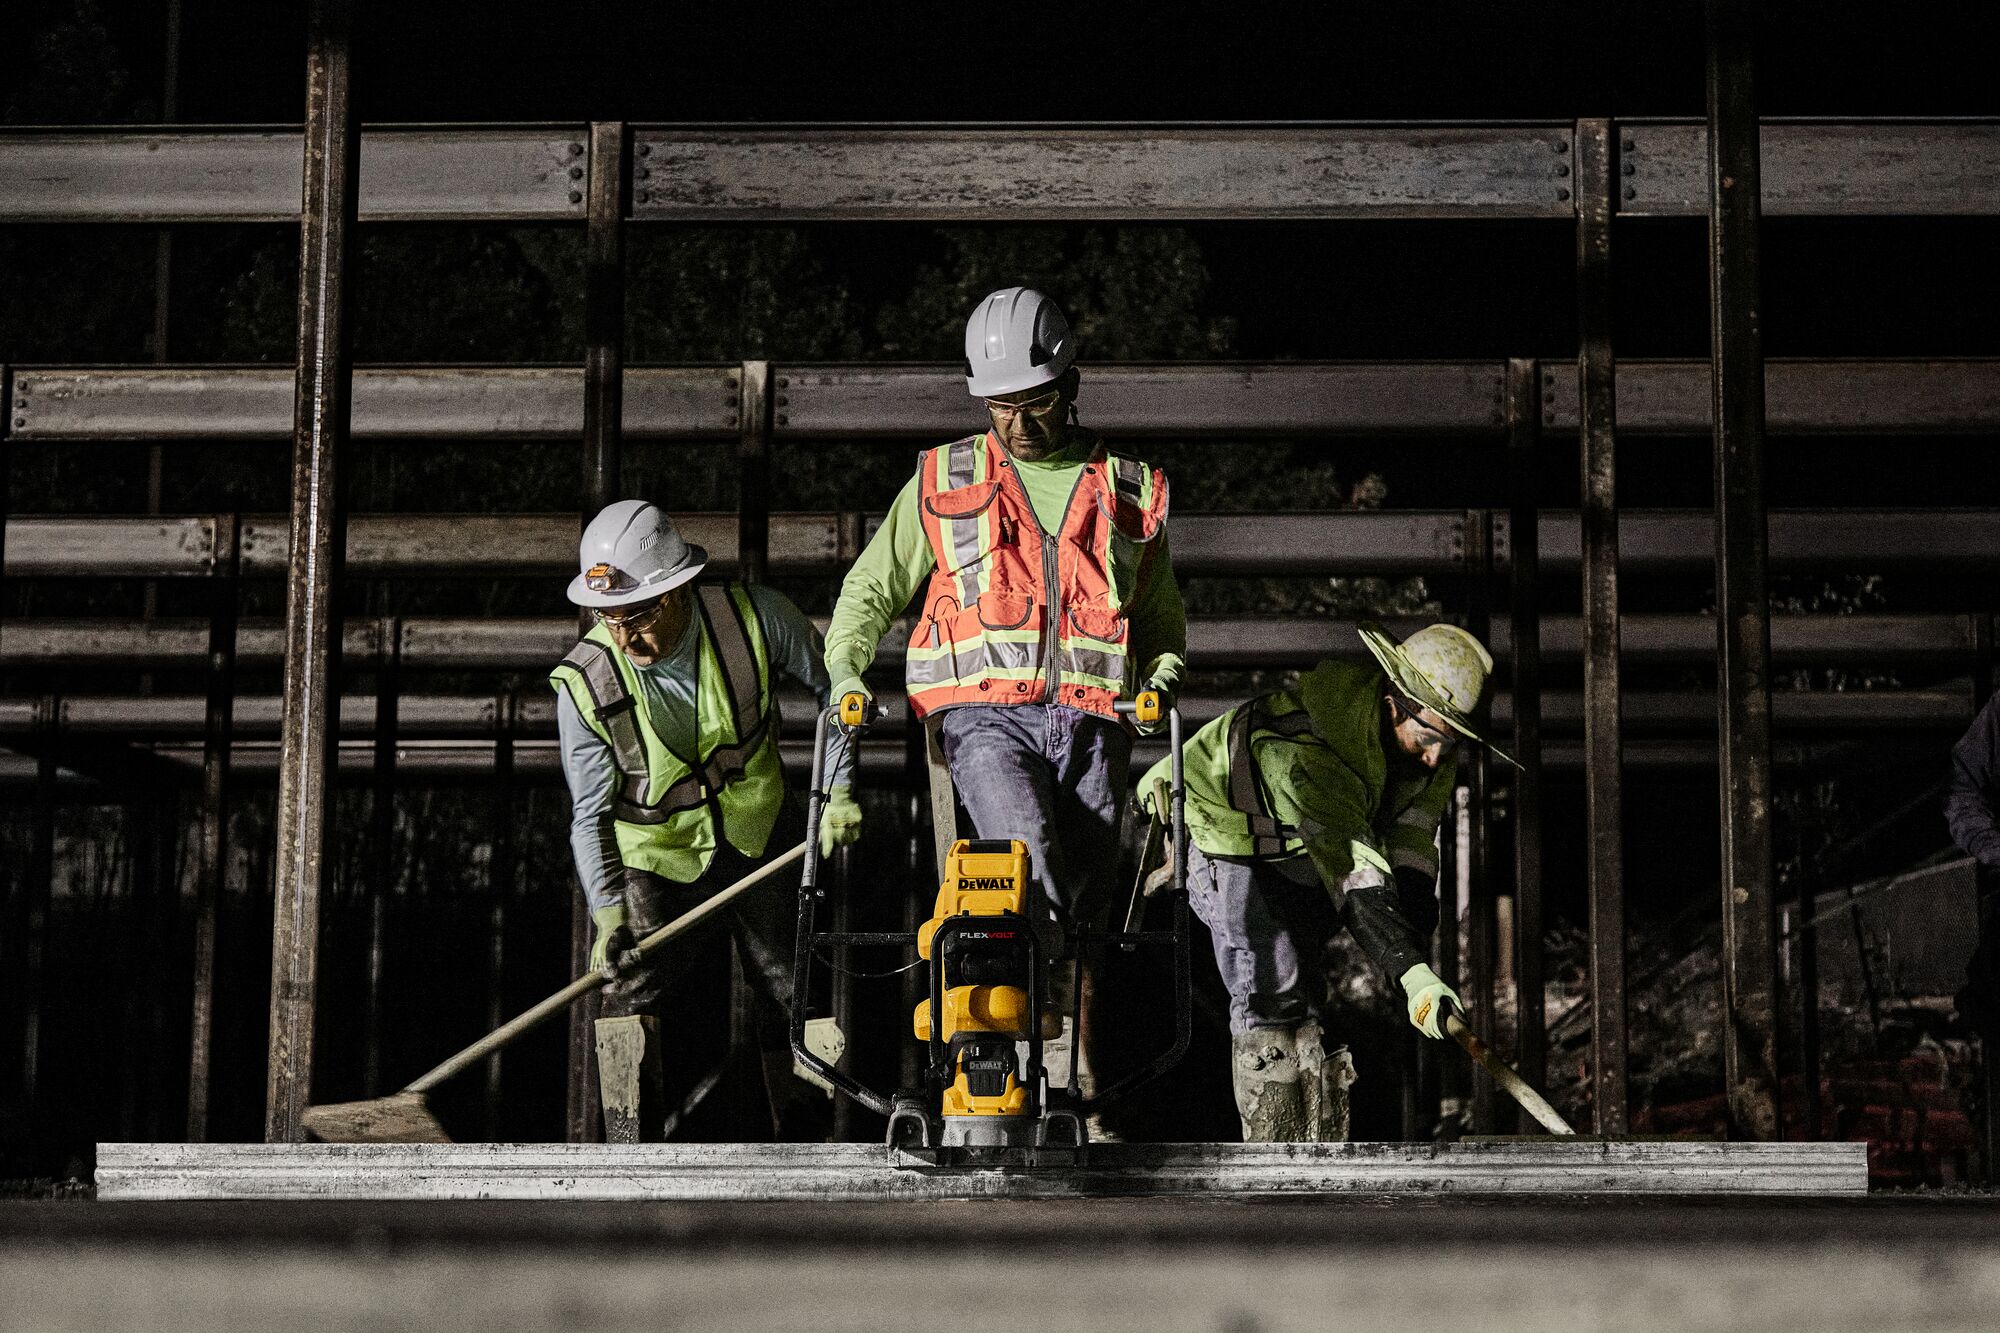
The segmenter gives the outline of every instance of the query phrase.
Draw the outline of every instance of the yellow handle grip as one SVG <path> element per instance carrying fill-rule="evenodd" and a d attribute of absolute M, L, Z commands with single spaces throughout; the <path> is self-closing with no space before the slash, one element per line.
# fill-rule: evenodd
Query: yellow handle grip
<path fill-rule="evenodd" d="M 842 725 L 851 728 L 860 728 L 868 723 L 871 701 L 867 695 L 858 691 L 852 691 L 841 696 L 838 706 L 838 718 Z"/>
<path fill-rule="evenodd" d="M 1148 690 L 1139 693 L 1134 699 L 1133 716 L 1136 721 L 1143 724 L 1157 723 L 1165 717 L 1165 708 L 1161 695 L 1158 691 Z"/>

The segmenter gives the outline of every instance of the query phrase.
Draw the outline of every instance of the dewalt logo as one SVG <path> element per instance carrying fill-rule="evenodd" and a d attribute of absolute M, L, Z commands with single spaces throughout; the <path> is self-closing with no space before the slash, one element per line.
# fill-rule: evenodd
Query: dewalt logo
<path fill-rule="evenodd" d="M 1015 881 L 1013 876 L 995 877 L 959 877 L 957 887 L 958 892 L 975 891 L 1012 891 L 1015 887 Z"/>

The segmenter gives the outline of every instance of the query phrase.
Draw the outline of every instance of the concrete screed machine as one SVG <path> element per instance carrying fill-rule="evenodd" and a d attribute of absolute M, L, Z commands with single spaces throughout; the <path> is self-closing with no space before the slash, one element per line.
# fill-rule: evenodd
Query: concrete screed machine
<path fill-rule="evenodd" d="M 856 734 L 868 721 L 869 701 L 852 693 L 821 714 L 816 732 L 798 916 L 790 1043 L 797 1063 L 827 1084 L 888 1118 L 887 1145 L 896 1159 L 912 1166 L 1060 1166 L 1078 1163 L 1088 1147 L 1088 1116 L 1167 1072 L 1181 1058 L 1189 1042 L 1191 989 L 1180 715 L 1150 692 L 1115 707 L 1141 723 L 1167 719 L 1173 775 L 1167 824 L 1155 818 L 1147 859 L 1171 837 L 1171 877 L 1139 875 L 1121 931 L 1074 926 L 1063 940 L 1032 880 L 1026 847 L 1020 841 L 955 839 L 945 858 L 932 916 L 915 932 L 820 932 L 814 924 L 820 898 L 817 830 L 824 798 L 826 748 L 833 726 Z M 857 1081 L 807 1037 L 812 958 L 818 949 L 914 944 L 928 990 L 913 1016 L 914 1037 L 926 1045 L 922 1086 L 888 1094 Z M 1058 966 L 1071 969 L 1071 995 L 1080 997 L 1085 952 L 1110 946 L 1169 948 L 1173 959 L 1175 1027 L 1173 1044 L 1150 1061 L 1089 1093 L 1081 1086 L 1082 1005 L 1076 1004 L 1067 1085 L 1052 1085 L 1043 1046 L 1061 1032 L 1061 1013 L 1051 999 L 1051 975 Z M 1163 931 L 1141 930 L 1146 888 L 1159 888 L 1164 878 L 1171 883 L 1172 927 Z"/>

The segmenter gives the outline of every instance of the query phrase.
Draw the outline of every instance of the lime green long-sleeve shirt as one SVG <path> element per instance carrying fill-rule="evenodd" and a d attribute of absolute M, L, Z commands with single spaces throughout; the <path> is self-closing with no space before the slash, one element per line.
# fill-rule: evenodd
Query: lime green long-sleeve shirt
<path fill-rule="evenodd" d="M 826 634 L 825 664 L 837 691 L 847 680 L 858 679 L 873 660 L 881 637 L 934 570 L 935 558 L 921 520 L 919 479 L 913 475 L 892 505 L 882 525 L 847 575 Z M 1132 628 L 1132 660 L 1140 664 L 1139 681 L 1172 694 L 1178 691 L 1185 668 L 1186 614 L 1163 533 L 1129 612 Z M 1057 532 L 1082 467 L 1093 451 L 1095 437 L 1085 437 L 1045 461 L 1011 460 L 1043 531 Z"/>

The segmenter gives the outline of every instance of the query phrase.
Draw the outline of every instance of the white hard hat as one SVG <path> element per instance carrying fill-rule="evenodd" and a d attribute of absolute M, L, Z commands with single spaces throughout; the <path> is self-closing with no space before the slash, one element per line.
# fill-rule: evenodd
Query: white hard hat
<path fill-rule="evenodd" d="M 1041 386 L 1060 378 L 1076 361 L 1075 341 L 1067 318 L 1050 298 L 1028 287 L 1009 287 L 986 296 L 968 319 L 965 338 L 966 373 L 971 396 L 988 398 Z"/>
<path fill-rule="evenodd" d="M 687 583 L 699 574 L 708 560 L 704 548 L 685 542 L 661 508 L 642 500 L 620 500 L 606 507 L 587 525 L 579 545 L 580 574 L 568 586 L 568 599 L 581 607 L 612 608 L 649 600 Z"/>
<path fill-rule="evenodd" d="M 1521 766 L 1511 755 L 1479 734 L 1474 721 L 1494 665 L 1490 652 L 1471 633 L 1457 626 L 1436 623 L 1422 628 L 1400 642 L 1380 626 L 1366 621 L 1357 627 L 1363 642 L 1402 695 L 1438 715 L 1455 732 L 1486 745 L 1491 752 L 1512 765 Z"/>

